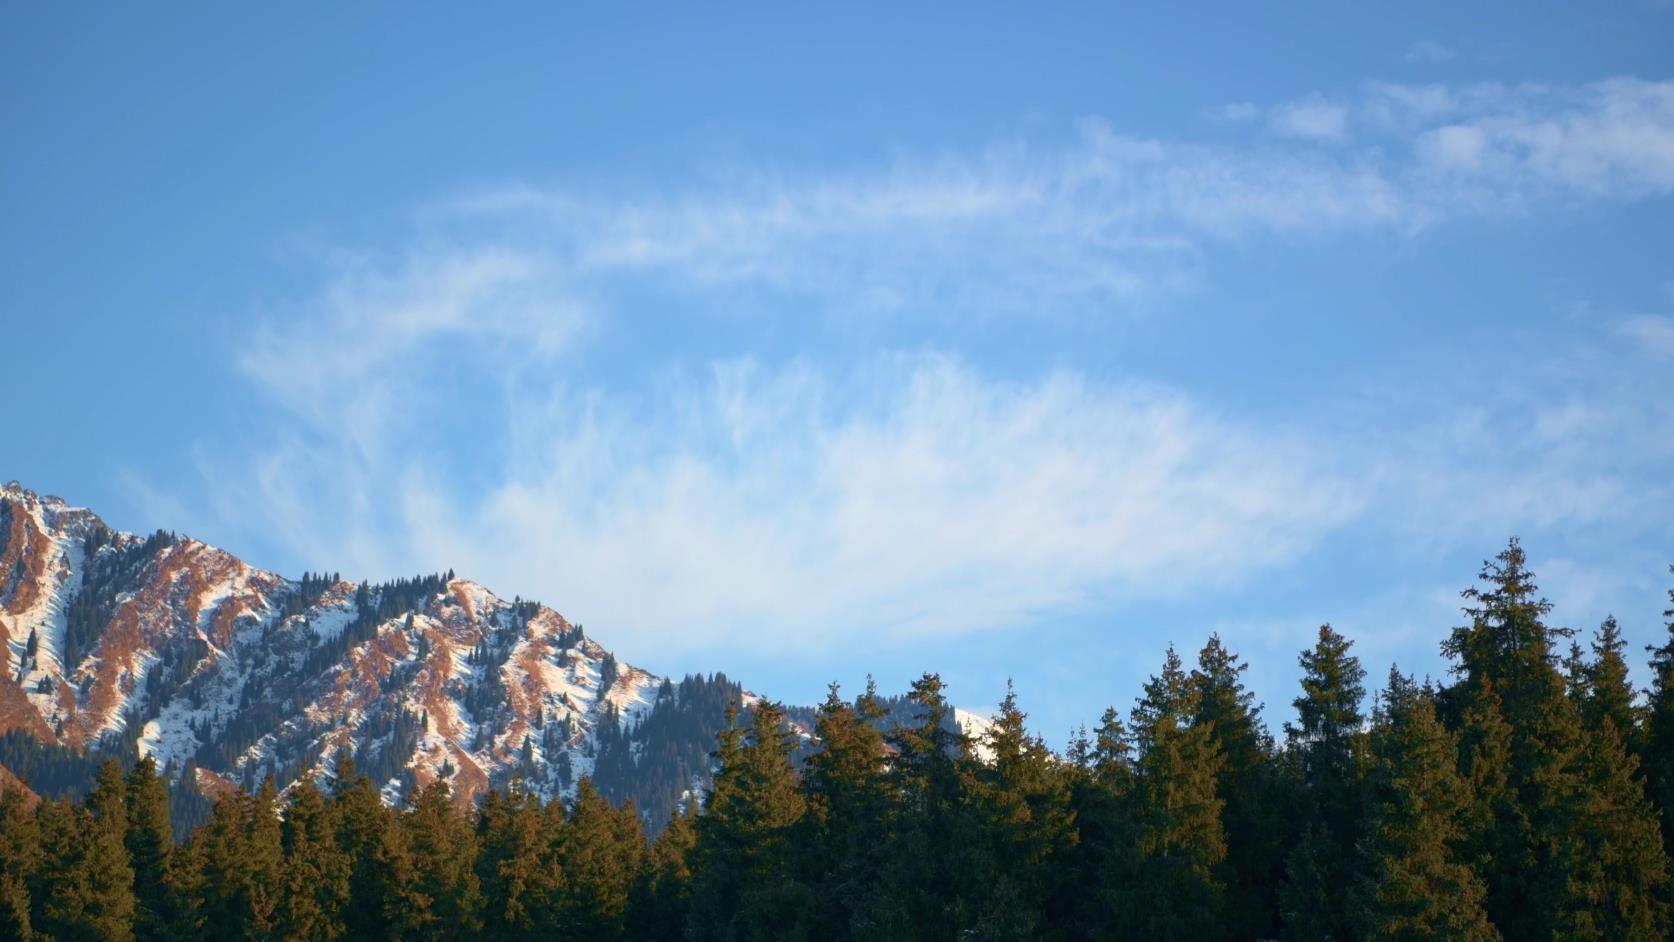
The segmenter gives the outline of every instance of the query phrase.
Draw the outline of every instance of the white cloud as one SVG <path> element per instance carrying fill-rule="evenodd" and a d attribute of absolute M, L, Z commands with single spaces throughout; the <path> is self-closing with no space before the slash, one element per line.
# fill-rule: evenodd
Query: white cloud
<path fill-rule="evenodd" d="M 589 383 L 576 338 L 626 331 L 619 292 L 664 292 L 684 320 L 735 316 L 753 301 L 787 319 L 856 314 L 947 319 L 1095 312 L 1193 284 L 1217 241 L 1421 229 L 1467 213 L 1525 210 L 1552 196 L 1628 199 L 1674 189 L 1665 154 L 1674 84 L 1618 80 L 1573 90 L 1376 86 L 1350 106 L 1309 99 L 1268 113 L 1305 137 L 1338 140 L 1332 149 L 1262 138 L 1242 149 L 1133 138 L 1092 121 L 1065 147 L 1004 146 L 845 174 L 797 177 L 763 170 L 710 190 L 628 200 L 529 186 L 491 189 L 433 207 L 411 245 L 387 260 L 340 263 L 311 302 L 278 314 L 241 354 L 240 365 L 286 412 L 276 427 L 255 430 L 247 459 L 202 461 L 205 517 L 239 524 L 320 567 L 377 575 L 451 566 L 502 589 L 545 598 L 628 644 L 695 647 L 718 638 L 794 625 L 797 643 L 982 629 L 1095 605 L 1103 593 L 1168 593 L 1199 579 L 1239 580 L 1312 551 L 1332 530 L 1374 514 L 1392 530 L 1502 534 L 1519 522 L 1592 521 L 1617 515 L 1629 486 L 1598 461 L 1614 431 L 1644 437 L 1660 418 L 1564 402 L 1520 406 L 1517 429 L 1457 412 L 1461 393 L 1426 409 L 1454 424 L 1386 438 L 1382 412 L 1348 434 L 1302 433 L 1216 414 L 1178 391 L 1097 380 L 1069 371 L 1014 382 L 938 355 L 869 358 L 858 364 L 721 362 L 700 378 L 666 374 L 633 391 Z M 1621 333 L 1655 348 L 1667 324 L 1625 321 Z M 452 389 L 493 411 L 443 421 Z M 465 480 L 450 456 L 470 454 Z"/>
<path fill-rule="evenodd" d="M 1315 97 L 1281 105 L 1271 110 L 1269 117 L 1270 126 L 1278 133 L 1301 138 L 1335 141 L 1345 137 L 1348 130 L 1349 112 L 1346 107 Z"/>
<path fill-rule="evenodd" d="M 1631 316 L 1623 319 L 1616 326 L 1616 333 L 1651 354 L 1674 355 L 1674 317 L 1644 314 Z"/>
<path fill-rule="evenodd" d="M 1411 43 L 1406 50 L 1405 56 L 1409 61 L 1430 62 L 1440 62 L 1449 61 L 1457 57 L 1457 53 L 1452 48 L 1432 39 L 1423 39 Z"/>

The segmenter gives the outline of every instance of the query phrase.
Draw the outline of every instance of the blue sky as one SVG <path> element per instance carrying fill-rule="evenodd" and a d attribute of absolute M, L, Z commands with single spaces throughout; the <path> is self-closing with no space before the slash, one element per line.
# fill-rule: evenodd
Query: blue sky
<path fill-rule="evenodd" d="M 941 669 L 962 704 L 992 705 L 1009 677 L 1049 738 L 1130 699 L 1171 641 L 1191 653 L 1215 630 L 1245 656 L 1275 724 L 1288 716 L 1297 652 L 1326 619 L 1355 638 L 1370 670 L 1444 671 L 1436 650 L 1480 561 L 1520 535 L 1562 622 L 1588 630 L 1613 611 L 1635 645 L 1657 639 L 1674 540 L 1674 7 L 1521 3 L 1051 6 L 616 9 L 385 7 L 284 11 L 8 8 L 0 43 L 0 314 L 5 320 L 3 475 L 99 510 L 118 527 L 180 529 L 290 575 L 312 568 L 377 579 L 451 567 L 499 591 L 547 600 L 628 659 L 665 672 L 725 669 L 768 695 L 811 702 L 831 679 L 900 689 L 922 669 Z"/>

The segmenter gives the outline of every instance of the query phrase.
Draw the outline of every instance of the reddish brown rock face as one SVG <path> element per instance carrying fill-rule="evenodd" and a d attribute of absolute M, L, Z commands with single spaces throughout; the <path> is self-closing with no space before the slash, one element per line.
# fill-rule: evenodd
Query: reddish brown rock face
<path fill-rule="evenodd" d="M 316 579 L 300 583 L 252 567 L 230 554 L 187 537 L 162 534 L 147 538 L 112 531 L 88 512 L 9 484 L 0 490 L 0 629 L 8 666 L 0 685 L 0 730 L 23 729 L 44 740 L 83 750 L 127 741 L 176 771 L 194 764 L 197 784 L 212 791 L 276 775 L 283 786 L 306 774 L 329 781 L 341 751 L 354 753 L 392 799 L 404 788 L 445 779 L 463 804 L 517 776 L 549 798 L 566 792 L 594 761 L 592 734 L 601 722 L 622 728 L 649 712 L 663 679 L 621 663 L 608 690 L 599 689 L 605 652 L 556 612 L 532 603 L 508 603 L 470 581 L 437 578 L 373 587 Z M 31 631 L 37 639 L 33 658 L 26 652 Z"/>

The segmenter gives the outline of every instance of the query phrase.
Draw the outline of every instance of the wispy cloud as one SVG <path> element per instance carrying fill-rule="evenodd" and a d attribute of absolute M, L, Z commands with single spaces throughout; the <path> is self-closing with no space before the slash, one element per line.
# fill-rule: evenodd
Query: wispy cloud
<path fill-rule="evenodd" d="M 1646 352 L 1664 355 L 1674 355 L 1674 316 L 1645 314 L 1622 318 L 1615 327 L 1618 335 L 1630 341 Z"/>
<path fill-rule="evenodd" d="M 688 646 L 795 625 L 798 643 L 971 631 L 1094 606 L 1108 593 L 1167 594 L 1195 581 L 1240 580 L 1308 553 L 1348 522 L 1376 517 L 1388 528 L 1502 527 L 1521 519 L 1602 519 L 1620 511 L 1623 484 L 1586 451 L 1613 422 L 1639 436 L 1659 417 L 1546 399 L 1509 407 L 1525 437 L 1506 437 L 1506 423 L 1436 405 L 1439 427 L 1410 422 L 1393 437 L 1378 419 L 1345 436 L 1225 414 L 1179 390 L 1062 371 L 1021 379 L 938 353 L 873 355 L 845 364 L 704 358 L 630 390 L 588 379 L 585 338 L 629 331 L 626 295 L 652 292 L 694 324 L 757 304 L 782 318 L 905 317 L 946 320 L 1109 311 L 1204 278 L 1216 245 L 1276 235 L 1304 240 L 1338 232 L 1416 233 L 1464 214 L 1528 212 L 1555 200 L 1628 199 L 1674 191 L 1674 83 L 1615 80 L 1577 88 L 1378 86 L 1335 104 L 1317 97 L 1265 109 L 1269 128 L 1246 119 L 1242 147 L 1135 138 L 1091 120 L 1061 147 L 1007 145 L 842 174 L 800 176 L 761 168 L 708 190 L 624 199 L 546 187 L 491 187 L 432 206 L 409 247 L 333 266 L 313 299 L 275 315 L 241 354 L 240 367 L 282 410 L 240 459 L 201 459 L 204 513 L 274 538 L 317 566 L 381 574 L 448 566 L 554 602 L 627 644 Z M 1654 319 L 1623 323 L 1621 333 L 1656 347 L 1668 326 Z M 1456 463 L 1457 453 L 1525 457 L 1540 473 L 1518 473 L 1515 462 Z M 448 399 L 466 389 L 477 411 L 459 416 Z M 469 452 L 473 470 L 463 479 L 449 456 Z"/>
<path fill-rule="evenodd" d="M 1433 39 L 1421 39 L 1410 44 L 1406 49 L 1405 56 L 1409 61 L 1424 62 L 1443 62 L 1452 60 L 1457 57 L 1456 51 L 1450 47 Z"/>

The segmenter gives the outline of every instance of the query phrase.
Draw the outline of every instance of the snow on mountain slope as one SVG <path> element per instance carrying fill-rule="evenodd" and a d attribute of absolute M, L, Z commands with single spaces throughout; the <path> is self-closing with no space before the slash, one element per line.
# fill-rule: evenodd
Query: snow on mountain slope
<path fill-rule="evenodd" d="M 579 779 L 589 775 L 608 798 L 633 800 L 651 824 L 658 825 L 710 779 L 715 738 L 729 707 L 759 700 L 721 674 L 669 680 L 617 659 L 556 611 L 533 601 L 507 600 L 451 573 L 372 585 L 312 573 L 294 581 L 250 566 L 231 554 L 188 537 L 162 532 L 143 537 L 111 530 L 95 514 L 13 484 L 0 486 L 0 631 L 6 678 L 0 681 L 0 766 L 21 761 L 38 770 L 89 753 L 151 756 L 172 775 L 211 795 L 235 786 L 254 788 L 271 775 L 282 789 L 307 776 L 329 783 L 345 754 L 395 803 L 413 789 L 443 779 L 461 804 L 516 783 L 547 800 L 571 796 Z M 988 720 L 959 709 L 953 718 L 981 757 Z M 812 740 L 811 711 L 797 732 Z"/>
<path fill-rule="evenodd" d="M 249 566 L 226 552 L 185 537 L 162 533 L 146 538 L 112 531 L 94 514 L 12 484 L 0 488 L 0 631 L 9 682 L 0 682 L 0 733 L 17 729 L 59 746 L 117 752 L 129 747 L 178 772 L 194 765 L 213 778 L 252 786 L 271 773 L 284 786 L 307 774 L 328 781 L 345 752 L 395 800 L 409 788 L 445 778 L 461 803 L 517 779 L 547 799 L 572 794 L 577 779 L 594 771 L 604 752 L 627 750 L 660 698 L 672 706 L 686 688 L 616 659 L 560 614 L 534 602 L 501 599 L 483 587 L 449 575 L 371 586 L 311 575 L 293 581 Z M 712 722 L 696 724 L 696 735 L 712 736 L 720 709 Z M 704 740 L 694 755 L 706 756 L 713 739 Z M 686 783 L 691 770 L 670 772 Z"/>

